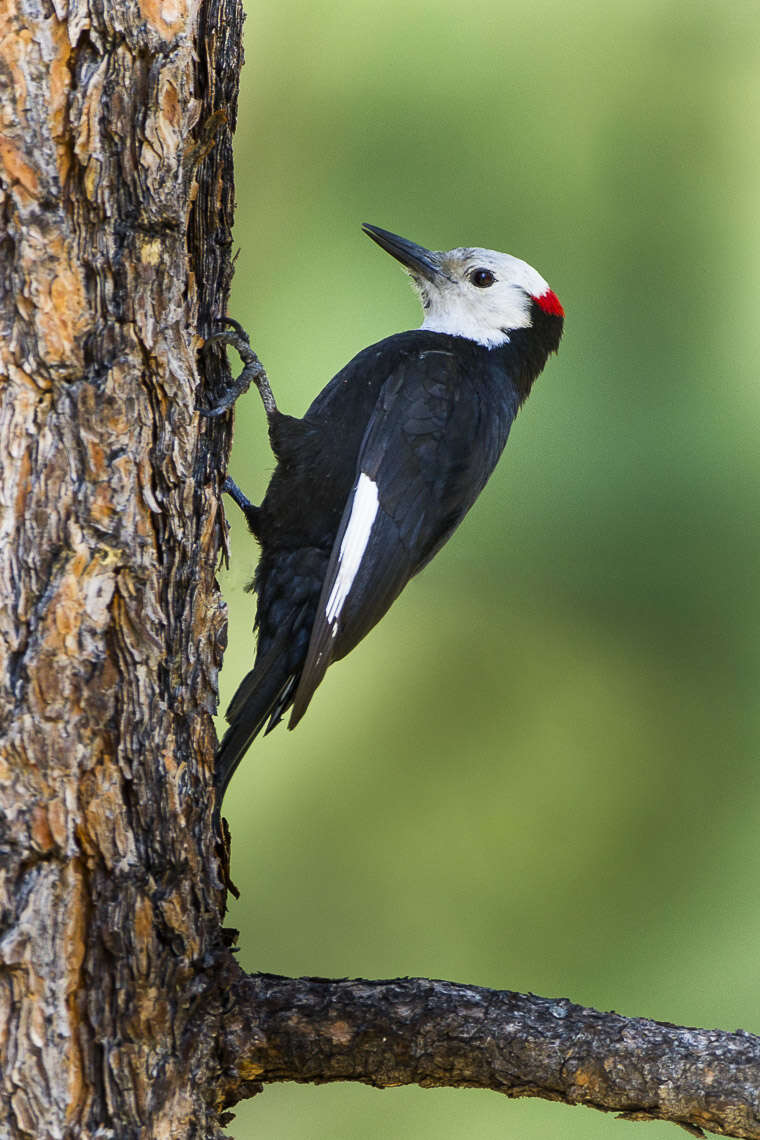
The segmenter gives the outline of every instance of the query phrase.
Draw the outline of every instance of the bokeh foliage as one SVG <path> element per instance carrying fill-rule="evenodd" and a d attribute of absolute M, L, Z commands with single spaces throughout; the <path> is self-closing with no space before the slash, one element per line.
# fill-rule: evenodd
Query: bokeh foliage
<path fill-rule="evenodd" d="M 758 717 L 759 215 L 760 11 L 754 2 L 491 0 L 281 1 L 249 6 L 237 160 L 239 256 L 231 311 L 250 329 L 283 410 L 299 414 L 332 374 L 367 343 L 420 322 L 415 301 L 397 266 L 359 233 L 368 220 L 436 248 L 476 243 L 522 255 L 547 277 L 567 308 L 566 339 L 521 414 L 497 474 L 455 538 L 349 660 L 332 668 L 297 734 L 279 730 L 258 743 L 236 778 L 225 806 L 233 834 L 233 873 L 244 894 L 232 913 L 247 968 L 284 973 L 382 977 L 418 974 L 562 996 L 603 1008 L 679 1022 L 760 1031 L 757 975 L 760 786 Z M 591 1112 L 476 1093 L 282 1086 L 242 1110 L 232 1130 L 239 1140 L 267 1135 L 284 1140 L 614 1137 L 632 1127 Z M 233 563 L 223 585 L 230 604 L 230 643 L 221 684 L 224 704 L 251 660 L 253 600 L 242 592 L 257 553 L 231 507 Z M 254 392 L 238 406 L 232 473 L 250 494 L 260 495 L 272 466 L 260 407 Z M 646 1136 L 674 1137 L 672 1127 L 648 1125 Z"/>

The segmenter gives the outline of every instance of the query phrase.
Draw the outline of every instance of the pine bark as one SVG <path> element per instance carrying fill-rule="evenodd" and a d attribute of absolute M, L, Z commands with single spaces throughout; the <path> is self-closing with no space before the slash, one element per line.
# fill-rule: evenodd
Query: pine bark
<path fill-rule="evenodd" d="M 245 1080 L 290 1080 L 313 1083 L 355 1080 L 383 1089 L 412 1084 L 427 1088 L 446 1087 L 490 1089 L 511 1098 L 529 1096 L 612 1112 L 629 1121 L 667 1120 L 700 1137 L 704 1128 L 721 1135 L 760 1140 L 760 1038 L 752 1034 L 685 1027 L 586 1008 L 568 1001 L 420 978 L 404 978 L 381 981 L 260 976 L 241 979 L 230 993 L 230 1014 L 225 1022 L 226 1055 L 229 1059 L 230 1095 L 241 1095 Z"/>
<path fill-rule="evenodd" d="M 1 486 L 0 595 L 0 1134 L 4 1137 L 190 1137 L 216 1134 L 216 1105 L 207 1101 L 214 1043 L 189 1031 L 212 964 L 225 954 L 219 930 L 224 896 L 210 835 L 209 767 L 215 742 L 212 723 L 226 615 L 213 575 L 224 533 L 218 488 L 229 442 L 229 426 L 197 415 L 198 346 L 225 308 L 230 279 L 231 147 L 240 59 L 241 10 L 237 0 L 108 2 L 7 0 L 0 9 L 3 92 L 0 150 L 0 440 Z"/>

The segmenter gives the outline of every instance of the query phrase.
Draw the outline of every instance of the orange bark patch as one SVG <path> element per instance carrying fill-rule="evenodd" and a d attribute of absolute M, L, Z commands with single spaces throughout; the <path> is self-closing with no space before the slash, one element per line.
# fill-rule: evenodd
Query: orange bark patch
<path fill-rule="evenodd" d="M 162 116 L 170 126 L 176 129 L 181 125 L 181 115 L 179 103 L 179 97 L 176 86 L 169 81 L 165 86 L 161 94 L 161 112 Z"/>
<path fill-rule="evenodd" d="M 349 1045 L 354 1035 L 351 1027 L 346 1021 L 336 1021 L 329 1026 L 329 1036 L 336 1045 L 345 1046 Z"/>
<path fill-rule="evenodd" d="M 96 849 L 108 868 L 116 868 L 126 860 L 132 861 L 136 858 L 132 833 L 128 831 L 124 821 L 124 806 L 118 770 L 115 764 L 104 756 L 103 761 L 94 768 L 87 787 L 90 798 L 85 807 L 84 814 L 86 829 L 84 840 L 88 850 Z"/>
<path fill-rule="evenodd" d="M 153 942 L 154 911 L 150 899 L 144 895 L 137 898 L 135 906 L 134 928 L 135 942 L 135 952 L 140 973 L 146 978 L 149 973 L 151 960 L 155 951 Z M 154 994 L 150 991 L 151 995 L 150 1004 L 150 1009 L 144 1011 L 146 1021 L 154 1010 Z M 143 993 L 142 1001 L 146 1000 L 147 995 Z"/>
<path fill-rule="evenodd" d="M 601 1097 L 602 1092 L 607 1086 L 607 1082 L 603 1075 L 592 1065 L 585 1068 L 579 1068 L 573 1074 L 573 1083 L 576 1088 L 583 1090 L 584 1098 L 589 1098 L 594 1099 L 595 1096 Z"/>
<path fill-rule="evenodd" d="M 244 1059 L 237 1062 L 237 1072 L 241 1079 L 248 1081 L 255 1080 L 265 1072 L 265 1067 L 253 1061 Z M 222 1107 L 220 1102 L 220 1108 Z"/>
<path fill-rule="evenodd" d="M 67 837 L 67 812 L 63 801 L 60 797 L 48 804 L 47 811 L 48 824 L 53 838 L 61 849 L 65 848 Z"/>
<path fill-rule="evenodd" d="M 12 93 L 15 105 L 6 102 L 0 109 L 0 122 L 11 125 L 21 117 L 21 110 L 25 109 L 27 100 L 27 87 L 24 72 L 24 56 L 33 40 L 32 32 L 23 26 L 24 22 L 19 15 L 18 6 L 13 0 L 5 0 L 0 7 L 0 56 L 3 66 L 8 71 L 10 81 L 6 90 Z"/>
<path fill-rule="evenodd" d="M 186 900 L 179 891 L 174 891 L 167 897 L 161 900 L 159 908 L 162 916 L 167 925 L 179 935 L 185 942 L 187 952 L 192 956 L 199 951 L 200 944 L 197 933 L 189 919 L 189 909 Z"/>
<path fill-rule="evenodd" d="M 31 839 L 38 851 L 47 852 L 53 847 L 53 838 L 47 818 L 47 813 L 43 805 L 38 803 L 34 808 L 32 814 L 30 831 Z"/>
<path fill-rule="evenodd" d="M 165 40 L 173 39 L 184 29 L 188 16 L 187 3 L 183 0 L 141 0 L 139 4 L 141 15 L 158 34 Z"/>
<path fill-rule="evenodd" d="M 52 137 L 61 138 L 66 128 L 65 116 L 71 85 L 69 66 L 71 55 L 71 48 L 66 24 L 51 18 L 48 25 L 56 54 L 51 60 L 49 68 L 49 113 Z"/>
<path fill-rule="evenodd" d="M 5 169 L 7 181 L 12 185 L 17 192 L 21 190 L 25 203 L 37 196 L 39 189 L 39 182 L 34 168 L 25 161 L 21 147 L 14 142 L 9 136 L 4 135 L 0 137 L 0 161 Z"/>
<path fill-rule="evenodd" d="M 70 1032 L 69 1043 L 65 1053 L 67 1072 L 67 1118 L 70 1122 L 77 1116 L 85 1097 L 85 1081 L 77 1031 L 80 1019 L 79 1005 L 77 995 L 81 987 L 81 969 L 85 954 L 86 915 L 87 897 L 83 881 L 82 868 L 79 860 L 73 860 L 64 873 L 69 900 L 67 908 L 61 960 L 66 963 L 65 991 Z"/>
<path fill-rule="evenodd" d="M 86 331 L 89 323 L 84 286 L 78 270 L 74 268 L 63 240 L 59 237 L 47 245 L 47 264 L 37 272 L 37 326 L 42 339 L 45 358 L 48 363 L 69 362 L 78 356 L 78 340 Z"/>
<path fill-rule="evenodd" d="M 149 897 L 143 896 L 137 899 L 135 910 L 135 935 L 138 942 L 146 942 L 151 936 L 153 924 L 153 907 Z"/>
<path fill-rule="evenodd" d="M 70 140 L 67 130 L 67 109 L 71 86 L 70 63 L 72 52 L 66 24 L 51 17 L 48 23 L 54 53 L 49 66 L 49 119 L 51 136 L 56 143 L 58 159 L 58 174 L 61 184 L 64 185 L 71 165 L 71 149 Z"/>

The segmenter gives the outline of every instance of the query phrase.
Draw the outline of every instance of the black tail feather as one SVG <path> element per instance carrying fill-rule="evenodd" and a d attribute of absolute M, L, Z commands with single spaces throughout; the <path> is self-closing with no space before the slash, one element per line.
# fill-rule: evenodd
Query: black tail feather
<path fill-rule="evenodd" d="M 253 741 L 266 725 L 265 734 L 277 725 L 293 703 L 303 663 L 304 649 L 293 648 L 299 644 L 299 632 L 309 615 L 309 603 L 296 608 L 279 629 L 263 655 L 258 654 L 253 668 L 243 679 L 233 697 L 226 714 L 230 726 L 218 747 L 215 758 L 214 782 L 215 786 L 215 817 L 218 823 L 224 795 L 238 765 Z"/>
<path fill-rule="evenodd" d="M 276 669 L 264 670 L 258 664 L 244 679 L 236 693 L 227 715 L 231 723 L 217 750 L 215 762 L 216 813 L 218 817 L 226 789 L 238 765 L 252 742 L 270 718 L 277 715 L 278 709 L 293 689 L 293 678 L 289 674 L 282 678 Z"/>
<path fill-rule="evenodd" d="M 284 651 L 292 631 L 286 626 L 281 631 L 265 655 L 257 658 L 253 669 L 246 675 L 236 691 L 225 716 L 230 725 L 216 752 L 214 780 L 216 793 L 215 814 L 218 820 L 224 794 L 237 767 L 254 739 L 269 720 L 268 731 L 276 725 L 292 702 L 297 679 Z"/>

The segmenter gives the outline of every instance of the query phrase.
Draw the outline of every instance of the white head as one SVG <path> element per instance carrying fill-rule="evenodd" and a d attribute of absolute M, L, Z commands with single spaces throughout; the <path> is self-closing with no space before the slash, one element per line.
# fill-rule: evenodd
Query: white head
<path fill-rule="evenodd" d="M 458 248 L 448 251 L 431 251 L 374 226 L 365 225 L 363 231 L 403 264 L 409 273 L 422 302 L 425 316 L 421 327 L 426 330 L 461 336 L 488 347 L 496 347 L 508 342 L 513 331 L 532 326 L 535 304 L 545 312 L 558 317 L 563 317 L 563 310 L 556 296 L 539 273 L 524 261 L 504 253 L 478 248 Z"/>

